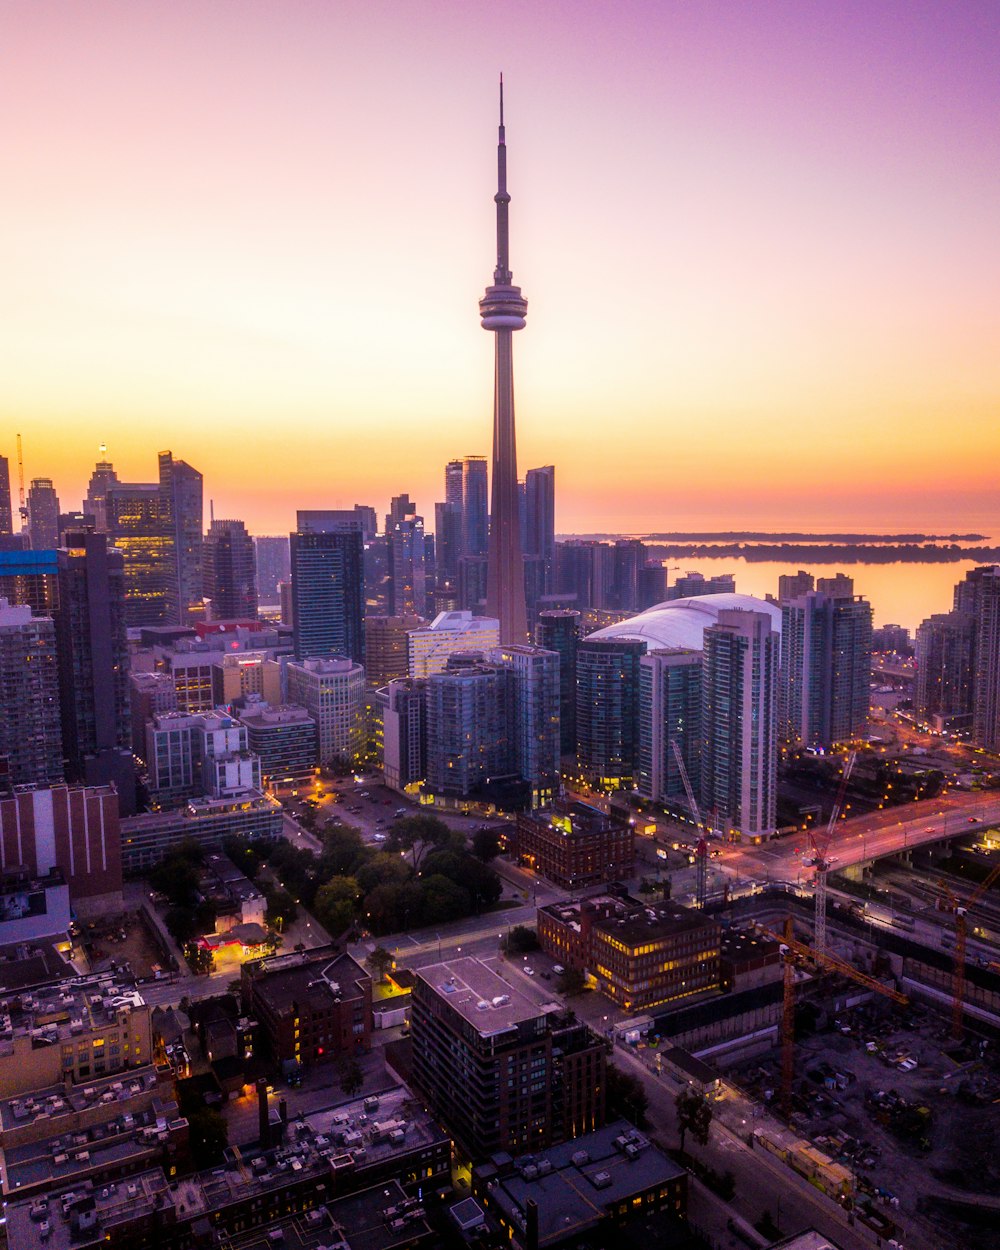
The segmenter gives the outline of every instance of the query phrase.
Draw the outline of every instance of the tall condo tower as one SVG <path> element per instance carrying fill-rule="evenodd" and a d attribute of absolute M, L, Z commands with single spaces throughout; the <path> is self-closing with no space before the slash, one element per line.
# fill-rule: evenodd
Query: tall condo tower
<path fill-rule="evenodd" d="M 527 306 L 519 287 L 513 285 L 509 266 L 508 209 L 510 198 L 506 186 L 506 152 L 503 116 L 503 85 L 501 76 L 498 151 L 498 189 L 494 198 L 497 208 L 497 259 L 493 285 L 488 287 L 479 304 L 482 327 L 495 334 L 495 372 L 492 492 L 487 573 L 487 615 L 499 619 L 501 645 L 513 645 L 527 642 L 527 626 L 516 461 L 512 352 L 512 331 L 524 329 Z"/>

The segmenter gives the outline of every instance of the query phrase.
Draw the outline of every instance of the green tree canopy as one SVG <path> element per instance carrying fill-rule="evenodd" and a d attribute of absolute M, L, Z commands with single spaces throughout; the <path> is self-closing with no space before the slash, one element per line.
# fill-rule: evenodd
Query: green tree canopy
<path fill-rule="evenodd" d="M 357 917 L 360 894 L 358 881 L 352 877 L 334 877 L 318 888 L 313 910 L 318 921 L 333 937 L 337 937 L 351 927 Z"/>
<path fill-rule="evenodd" d="M 396 963 L 392 954 L 379 944 L 368 955 L 365 962 L 369 970 L 378 981 L 384 981 Z"/>
<path fill-rule="evenodd" d="M 407 862 L 397 853 L 385 851 L 372 854 L 357 871 L 357 880 L 362 893 L 367 895 L 379 885 L 390 884 L 400 884 L 410 879 L 412 875 L 412 870 Z"/>
<path fill-rule="evenodd" d="M 713 1113 L 711 1106 L 705 1095 L 688 1086 L 677 1094 L 675 1101 L 680 1139 L 680 1149 L 683 1154 L 686 1133 L 690 1131 L 695 1140 L 704 1146 L 708 1143 Z"/>
<path fill-rule="evenodd" d="M 484 863 L 488 863 L 498 856 L 500 852 L 500 840 L 496 830 L 483 828 L 476 831 L 472 837 L 472 849 L 477 858 Z"/>
<path fill-rule="evenodd" d="M 439 817 L 426 813 L 418 813 L 396 820 L 391 827 L 386 845 L 389 850 L 398 852 L 403 851 L 410 853 L 412 865 L 415 871 L 419 869 L 422 858 L 431 848 L 447 846 L 451 840 L 451 830 Z"/>

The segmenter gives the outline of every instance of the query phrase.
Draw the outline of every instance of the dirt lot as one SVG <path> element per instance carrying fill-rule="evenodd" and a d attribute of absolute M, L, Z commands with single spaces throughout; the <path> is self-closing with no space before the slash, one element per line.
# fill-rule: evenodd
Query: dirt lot
<path fill-rule="evenodd" d="M 996 1228 L 1000 1221 L 1000 1105 L 1000 1073 L 988 1048 L 982 1058 L 959 1064 L 943 1052 L 945 1027 L 941 1019 L 915 1012 L 910 1028 L 903 1028 L 882 1013 L 868 1013 L 863 1008 L 840 1018 L 840 1027 L 852 1029 L 848 1035 L 835 1028 L 804 1040 L 796 1049 L 796 1127 L 800 1134 L 853 1171 L 859 1188 L 898 1211 L 905 1226 L 917 1213 L 927 1230 L 968 1250 L 997 1246 Z M 977 1199 L 977 1195 L 990 1195 L 998 1209 L 984 1212 L 986 1228 L 972 1228 L 946 1204 Z M 909 1072 L 899 1066 L 904 1060 L 917 1061 Z"/>
<path fill-rule="evenodd" d="M 153 975 L 154 965 L 163 966 L 164 962 L 162 954 L 150 935 L 137 912 L 128 912 L 106 920 L 87 924 L 84 929 L 87 952 L 92 965 L 98 964 L 105 958 L 127 961 L 135 977 L 144 978 Z"/>

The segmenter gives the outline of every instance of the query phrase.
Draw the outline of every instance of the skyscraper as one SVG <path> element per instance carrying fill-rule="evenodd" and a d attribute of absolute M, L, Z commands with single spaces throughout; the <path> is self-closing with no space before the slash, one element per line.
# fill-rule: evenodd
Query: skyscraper
<path fill-rule="evenodd" d="M 695 649 L 669 648 L 650 651 L 640 661 L 639 690 L 640 718 L 637 790 L 655 803 L 686 796 L 683 779 L 673 748 L 675 742 L 683 760 L 694 793 L 700 791 L 702 670 L 703 655 Z"/>
<path fill-rule="evenodd" d="M 987 751 L 997 751 L 1000 747 L 1000 565 L 972 571 L 980 575 L 976 597 L 976 618 L 973 721 L 973 741 Z"/>
<path fill-rule="evenodd" d="M 541 647 L 524 644 L 498 648 L 488 653 L 490 661 L 507 669 L 513 674 L 513 701 L 510 734 L 512 741 L 514 767 L 530 788 L 532 808 L 548 806 L 559 793 L 560 721 L 559 654 Z"/>
<path fill-rule="evenodd" d="M 916 630 L 916 663 L 917 675 L 914 702 L 919 713 L 928 721 L 935 717 L 951 723 L 952 727 L 967 727 L 972 714 L 973 659 L 975 648 L 976 620 L 970 613 L 954 610 L 950 613 L 935 614 L 924 620 Z"/>
<path fill-rule="evenodd" d="M 850 593 L 839 597 L 818 591 L 810 591 L 782 602 L 781 735 L 790 742 L 829 749 L 832 745 L 857 739 L 866 732 L 869 712 L 872 617 L 870 603 Z"/>
<path fill-rule="evenodd" d="M 508 209 L 510 198 L 506 186 L 506 155 L 502 82 L 501 78 L 498 142 L 498 188 L 495 198 L 497 217 L 497 259 L 493 282 L 479 303 L 482 327 L 495 334 L 495 373 L 492 494 L 488 556 L 487 613 L 499 619 L 501 644 L 520 644 L 527 640 L 527 620 L 524 591 L 523 564 L 519 519 L 513 384 L 512 332 L 524 328 L 527 302 L 513 283 L 509 264 Z"/>
<path fill-rule="evenodd" d="M 9 468 L 8 458 L 0 455 L 0 535 L 11 535 L 13 531 L 11 499 Z"/>
<path fill-rule="evenodd" d="M 388 572 L 388 616 L 423 615 L 426 609 L 425 539 L 423 518 L 416 515 L 415 506 L 406 494 L 393 498 L 390 512 L 386 517 L 385 531 Z"/>
<path fill-rule="evenodd" d="M 68 779 L 92 785 L 115 784 L 119 794 L 123 816 L 135 811 L 135 781 L 132 757 L 125 608 L 125 577 L 121 552 L 109 548 L 106 535 L 88 532 L 66 532 L 66 546 L 58 551 L 59 604 L 56 617 L 62 731 Z"/>
<path fill-rule="evenodd" d="M 289 541 L 287 536 L 258 536 L 253 539 L 255 552 L 258 598 L 260 602 L 272 604 L 279 602 L 279 584 L 288 581 L 290 577 Z"/>
<path fill-rule="evenodd" d="M 778 671 L 780 655 L 779 633 L 772 627 L 772 618 L 767 612 L 726 609 L 719 612 L 717 623 L 704 631 L 702 722 L 702 805 L 707 819 L 715 811 L 719 820 L 748 837 L 774 833 L 776 810 L 777 718 Z"/>
<path fill-rule="evenodd" d="M 106 532 L 108 528 L 107 505 L 107 494 L 110 487 L 118 482 L 117 474 L 112 463 L 103 459 L 97 462 L 89 482 L 86 498 L 83 502 L 83 511 L 86 519 L 98 532 Z"/>
<path fill-rule="evenodd" d="M 364 570 L 361 519 L 353 511 L 298 511 L 297 531 L 290 535 L 294 651 L 297 661 L 338 655 L 349 656 L 359 664 L 364 660 Z"/>
<path fill-rule="evenodd" d="M 159 483 L 117 483 L 107 486 L 106 511 L 109 541 L 123 554 L 126 586 L 126 626 L 131 627 L 176 624 L 177 595 L 173 529 Z"/>
<path fill-rule="evenodd" d="M 172 613 L 173 623 L 184 623 L 194 616 L 201 615 L 202 604 L 203 483 L 202 474 L 182 460 L 175 460 L 170 451 L 159 454 L 159 476 L 161 493 L 164 497 L 165 513 L 170 523 L 173 542 L 174 569 L 172 587 L 175 598 Z"/>
<path fill-rule="evenodd" d="M 57 666 L 54 623 L 51 618 L 33 616 L 30 607 L 22 605 L 11 606 L 5 598 L 0 598 L 0 787 L 32 784 L 51 785 L 63 781 L 63 762 L 59 712 Z"/>
<path fill-rule="evenodd" d="M 592 786 L 605 790 L 630 789 L 635 778 L 639 744 L 639 665 L 646 648 L 645 642 L 636 639 L 592 637 L 579 642 L 576 659 L 576 708 L 577 758 L 580 771 Z"/>
<path fill-rule="evenodd" d="M 560 708 L 560 754 L 573 754 L 576 749 L 576 660 L 579 637 L 580 613 L 571 609 L 555 610 L 540 611 L 535 627 L 535 641 L 537 646 L 556 652 L 559 658 Z"/>
<path fill-rule="evenodd" d="M 241 520 L 213 520 L 204 541 L 202 558 L 204 595 L 211 601 L 212 620 L 256 619 L 258 607 L 255 555 L 253 541 Z"/>
<path fill-rule="evenodd" d="M 525 531 L 523 535 L 523 546 L 525 554 L 541 557 L 545 564 L 545 592 L 551 591 L 555 556 L 555 470 L 553 465 L 527 470 L 525 477 Z"/>
<path fill-rule="evenodd" d="M 28 524 L 31 548 L 35 550 L 55 549 L 58 545 L 58 526 L 60 507 L 58 497 L 51 478 L 37 478 L 32 480 L 27 496 Z"/>

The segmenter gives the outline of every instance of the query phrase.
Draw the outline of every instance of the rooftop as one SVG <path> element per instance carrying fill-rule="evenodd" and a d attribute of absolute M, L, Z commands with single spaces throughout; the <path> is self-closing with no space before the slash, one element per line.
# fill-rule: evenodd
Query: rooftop
<path fill-rule="evenodd" d="M 477 958 L 463 957 L 417 970 L 417 979 L 432 987 L 452 1009 L 464 1017 L 483 1036 L 508 1030 L 520 1023 L 541 1018 L 551 1013 L 563 1011 L 561 1004 L 553 1003 L 540 1005 Z"/>
<path fill-rule="evenodd" d="M 734 609 L 767 613 L 771 617 L 772 628 L 781 634 L 781 610 L 776 605 L 746 594 L 720 593 L 662 602 L 637 615 L 606 627 L 588 635 L 586 641 L 611 640 L 635 640 L 645 642 L 648 649 L 684 647 L 702 651 L 704 630 L 716 624 L 721 610 Z"/>
<path fill-rule="evenodd" d="M 348 953 L 336 954 L 329 951 L 323 957 L 310 959 L 311 952 L 296 953 L 264 959 L 250 966 L 255 992 L 272 1011 L 280 1013 L 290 1010 L 294 1004 L 308 1001 L 322 1007 L 345 996 L 351 998 L 357 995 L 357 981 L 369 978 L 367 973 Z"/>
<path fill-rule="evenodd" d="M 522 1157 L 514 1161 L 514 1169 L 508 1176 L 497 1176 L 490 1195 L 508 1220 L 523 1229 L 527 1200 L 532 1199 L 538 1204 L 539 1246 L 584 1234 L 601 1220 L 608 1209 L 638 1194 L 684 1176 L 684 1170 L 651 1144 L 645 1136 L 622 1120 L 602 1129 L 550 1148 L 542 1155 Z"/>
<path fill-rule="evenodd" d="M 13 1038 L 28 1035 L 35 1047 L 53 1045 L 88 1031 L 116 1024 L 119 1011 L 142 1008 L 145 1004 L 131 977 L 108 972 L 93 976 L 69 979 L 0 998 L 0 1055 L 13 1052 Z"/>

